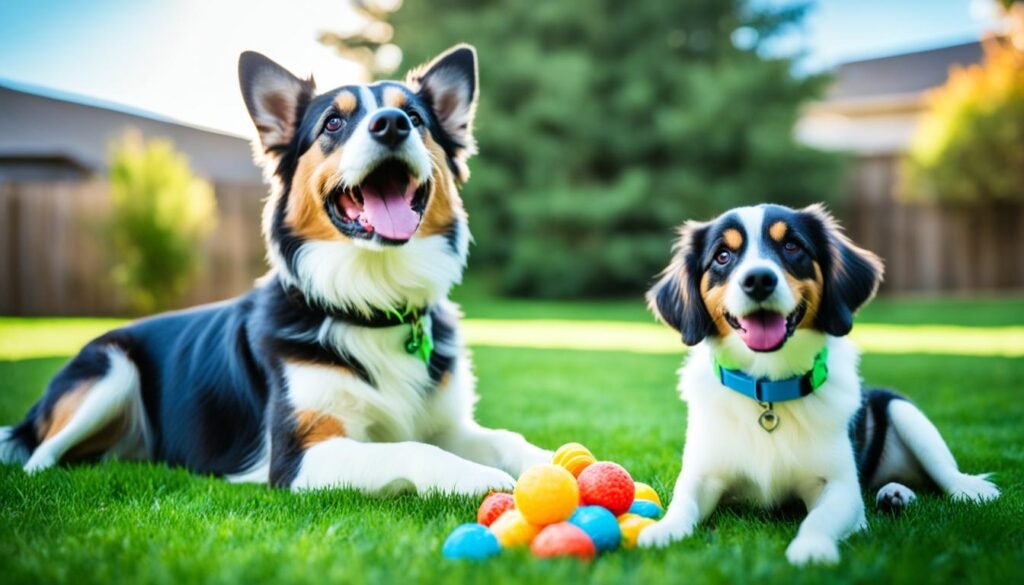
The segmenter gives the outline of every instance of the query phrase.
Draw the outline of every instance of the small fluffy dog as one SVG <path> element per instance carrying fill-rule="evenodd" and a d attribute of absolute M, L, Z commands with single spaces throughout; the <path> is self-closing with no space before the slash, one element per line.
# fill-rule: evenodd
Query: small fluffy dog
<path fill-rule="evenodd" d="M 60 463 L 114 457 L 163 461 L 201 473 L 298 489 L 345 486 L 371 492 L 398 487 L 469 494 L 513 487 L 513 474 L 550 456 L 512 432 L 482 428 L 473 420 L 474 379 L 457 327 L 458 309 L 446 299 L 450 288 L 461 279 L 470 238 L 458 189 L 468 177 L 466 161 L 475 151 L 472 127 L 478 92 L 476 50 L 458 45 L 407 76 L 406 81 L 345 86 L 317 94 L 312 79 L 302 80 L 260 54 L 248 52 L 239 57 L 239 78 L 244 101 L 259 133 L 256 151 L 273 186 L 262 220 L 272 271 L 250 292 L 231 301 L 137 321 L 93 340 L 58 373 L 20 425 L 0 429 L 0 458 L 34 472 Z"/>
<path fill-rule="evenodd" d="M 773 204 L 735 209 L 708 223 L 691 222 L 683 225 L 673 261 L 647 296 L 651 308 L 662 321 L 681 332 L 685 345 L 694 346 L 680 372 L 679 389 L 689 408 L 686 444 L 673 498 L 664 518 L 640 534 L 640 546 L 663 546 L 692 534 L 696 524 L 709 515 L 723 497 L 742 499 L 768 508 L 798 498 L 809 512 L 785 554 L 792 564 L 838 561 L 837 541 L 866 526 L 861 487 L 878 489 L 877 503 L 900 508 L 916 497 L 909 487 L 937 486 L 955 499 L 981 501 L 996 498 L 1000 491 L 984 476 L 961 474 L 951 453 L 933 424 L 909 401 L 888 391 L 862 391 L 857 350 L 847 338 L 855 311 L 873 296 L 882 277 L 882 264 L 875 255 L 852 244 L 820 205 L 796 211 Z"/>

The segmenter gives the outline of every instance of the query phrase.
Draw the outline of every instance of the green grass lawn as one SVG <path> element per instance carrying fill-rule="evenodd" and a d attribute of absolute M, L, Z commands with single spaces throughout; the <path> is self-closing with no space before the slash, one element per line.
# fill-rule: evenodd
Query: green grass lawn
<path fill-rule="evenodd" d="M 450 562 L 439 557 L 440 546 L 450 529 L 475 517 L 476 500 L 442 496 L 373 498 L 342 490 L 296 495 L 259 486 L 237 486 L 156 465 L 123 463 L 52 470 L 31 478 L 15 468 L 0 467 L 0 582 L 280 582 L 337 583 L 471 582 L 475 583 L 672 582 L 694 583 L 1015 582 L 1024 576 L 1024 301 L 878 301 L 864 313 L 856 338 L 867 348 L 861 370 L 870 383 L 896 387 L 913 397 L 937 423 L 966 471 L 994 471 L 1004 497 L 989 506 L 955 505 L 928 494 L 900 518 L 869 513 L 870 532 L 854 536 L 844 546 L 839 567 L 793 569 L 782 555 L 801 518 L 742 508 L 720 509 L 691 539 L 663 551 L 623 551 L 586 564 L 572 560 L 538 561 L 517 550 L 481 565 Z M 548 303 L 470 298 L 463 301 L 480 384 L 479 418 L 484 424 L 514 428 L 548 448 L 570 441 L 585 442 L 599 457 L 618 461 L 667 499 L 679 467 L 686 412 L 673 387 L 682 351 L 674 336 L 656 327 L 639 302 Z M 0 425 L 19 419 L 74 348 L 117 321 L 0 319 Z"/>

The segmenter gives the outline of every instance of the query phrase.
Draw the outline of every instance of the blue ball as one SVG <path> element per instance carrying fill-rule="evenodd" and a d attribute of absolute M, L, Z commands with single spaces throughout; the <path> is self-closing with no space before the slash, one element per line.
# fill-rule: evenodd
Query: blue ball
<path fill-rule="evenodd" d="M 661 515 L 662 511 L 661 507 L 654 502 L 646 500 L 635 500 L 627 512 L 653 519 L 658 519 Z"/>
<path fill-rule="evenodd" d="M 456 528 L 447 538 L 442 549 L 443 557 L 451 559 L 463 559 L 482 560 L 499 553 L 501 548 L 496 536 L 484 525 L 476 523 L 467 523 Z"/>
<path fill-rule="evenodd" d="M 592 540 L 598 552 L 610 551 L 616 549 L 620 544 L 622 537 L 621 531 L 616 518 L 610 511 L 603 507 L 595 505 L 579 507 L 569 519 L 568 522 L 577 526 L 585 532 Z"/>

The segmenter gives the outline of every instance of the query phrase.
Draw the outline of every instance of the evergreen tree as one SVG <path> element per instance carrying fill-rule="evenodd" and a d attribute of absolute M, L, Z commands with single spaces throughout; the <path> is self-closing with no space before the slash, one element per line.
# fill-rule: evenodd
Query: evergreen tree
<path fill-rule="evenodd" d="M 536 296 L 567 296 L 633 293 L 645 287 L 669 258 L 674 226 L 689 218 L 702 218 L 743 203 L 772 202 L 797 205 L 829 199 L 837 189 L 837 159 L 794 143 L 792 131 L 799 105 L 819 91 L 821 78 L 793 76 L 789 58 L 763 58 L 759 51 L 785 28 L 799 23 L 803 7 L 765 12 L 752 12 L 743 1 L 704 0 L 539 2 L 535 0 L 413 0 L 389 17 L 406 68 L 419 63 L 458 41 L 475 44 L 480 56 L 481 95 L 475 130 L 481 153 L 471 163 L 473 175 L 464 191 L 477 243 L 470 269 L 495 273 L 504 292 Z"/>

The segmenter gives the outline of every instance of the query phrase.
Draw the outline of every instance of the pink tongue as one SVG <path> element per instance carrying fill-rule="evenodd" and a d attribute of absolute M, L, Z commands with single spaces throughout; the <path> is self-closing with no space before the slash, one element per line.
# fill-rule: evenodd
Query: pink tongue
<path fill-rule="evenodd" d="M 359 187 L 364 198 L 362 218 L 373 227 L 375 232 L 387 238 L 404 241 L 410 239 L 415 232 L 420 222 L 420 216 L 411 206 L 417 185 L 413 180 L 405 184 L 389 180 L 375 184 L 365 183 Z"/>
<path fill-rule="evenodd" d="M 773 350 L 782 344 L 786 335 L 786 319 L 778 313 L 761 311 L 738 320 L 745 331 L 739 331 L 740 336 L 749 348 L 758 351 Z"/>

